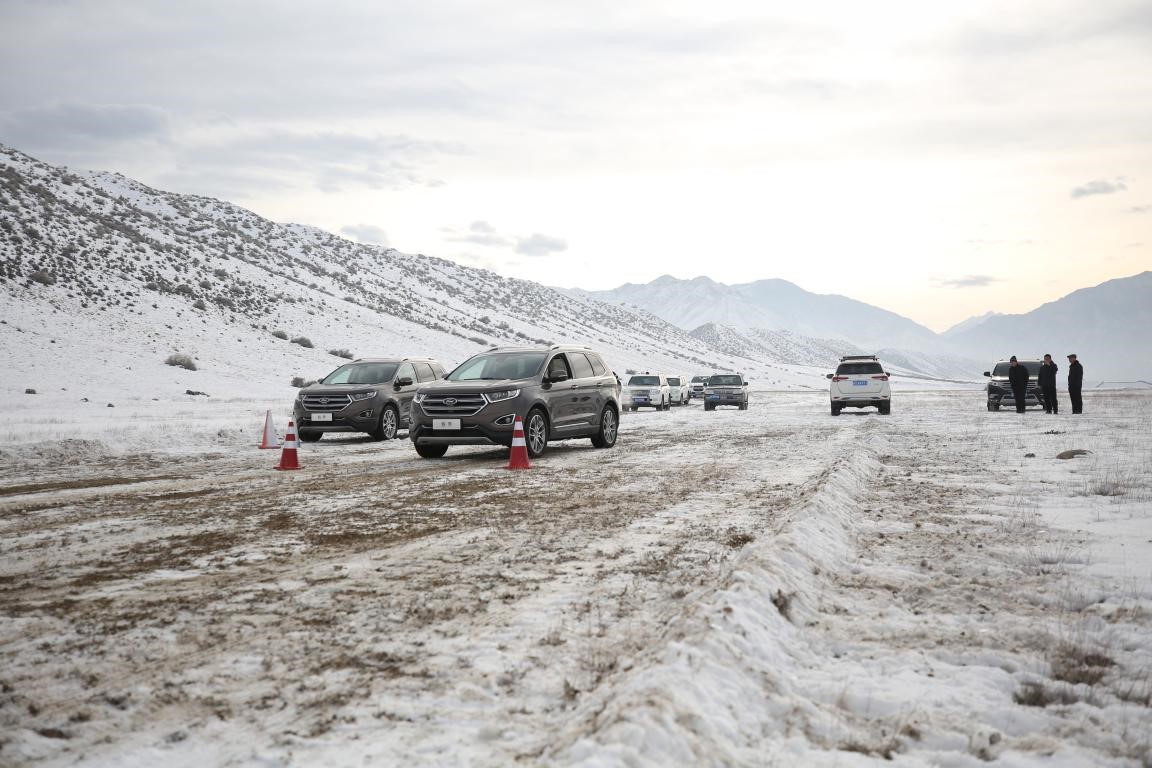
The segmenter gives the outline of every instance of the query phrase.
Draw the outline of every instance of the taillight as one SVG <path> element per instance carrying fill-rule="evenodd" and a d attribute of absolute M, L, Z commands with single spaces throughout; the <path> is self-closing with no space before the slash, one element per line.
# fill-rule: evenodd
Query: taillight
<path fill-rule="evenodd" d="M 834 382 L 842 381 L 847 380 L 850 378 L 846 376 L 833 376 L 831 380 Z"/>
<path fill-rule="evenodd" d="M 883 375 L 877 376 L 875 375 L 870 378 L 883 381 L 887 381 L 889 377 L 887 376 L 889 375 Z"/>

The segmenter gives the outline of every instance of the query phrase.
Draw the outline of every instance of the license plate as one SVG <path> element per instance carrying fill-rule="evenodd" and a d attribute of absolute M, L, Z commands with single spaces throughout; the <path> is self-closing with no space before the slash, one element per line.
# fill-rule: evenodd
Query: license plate
<path fill-rule="evenodd" d="M 868 386 L 868 380 L 853 380 L 852 384 L 857 387 Z"/>
<path fill-rule="evenodd" d="M 707 396 L 707 399 L 712 400 L 718 400 L 720 399 L 720 395 L 716 394 L 711 394 Z"/>
<path fill-rule="evenodd" d="M 332 422 L 332 413 L 312 413 L 309 419 L 313 422 Z"/>
<path fill-rule="evenodd" d="M 460 419 L 433 419 L 433 430 L 459 430 L 461 422 Z"/>

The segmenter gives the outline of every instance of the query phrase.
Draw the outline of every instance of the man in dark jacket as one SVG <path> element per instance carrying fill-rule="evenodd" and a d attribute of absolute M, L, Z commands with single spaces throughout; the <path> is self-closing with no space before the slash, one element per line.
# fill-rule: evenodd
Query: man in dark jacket
<path fill-rule="evenodd" d="M 1071 402 L 1073 414 L 1082 414 L 1082 401 L 1081 392 L 1083 380 L 1083 370 L 1082 366 L 1079 362 L 1076 354 L 1068 354 L 1069 366 L 1067 379 L 1068 391 Z"/>
<path fill-rule="evenodd" d="M 1038 383 L 1041 393 L 1045 413 L 1058 414 L 1058 405 L 1056 385 L 1056 378 L 1058 367 L 1053 361 L 1050 354 L 1045 354 L 1038 375 Z"/>
<path fill-rule="evenodd" d="M 1025 400 L 1027 393 L 1027 387 L 1029 379 L 1029 373 L 1026 367 L 1020 364 L 1017 360 L 1016 356 L 1012 355 L 1010 359 L 1010 365 L 1008 377 L 1010 386 L 1012 390 L 1017 413 L 1025 413 Z"/>

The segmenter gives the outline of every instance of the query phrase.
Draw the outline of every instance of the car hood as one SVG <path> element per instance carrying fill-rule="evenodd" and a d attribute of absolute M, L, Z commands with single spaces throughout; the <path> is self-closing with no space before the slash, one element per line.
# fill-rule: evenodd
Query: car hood
<path fill-rule="evenodd" d="M 381 382 L 383 383 L 365 384 L 345 384 L 335 385 L 315 384 L 305 387 L 300 390 L 301 394 L 314 395 L 332 395 L 347 394 L 357 392 L 361 392 L 372 389 L 380 389 L 390 386 L 390 382 Z"/>
<path fill-rule="evenodd" d="M 456 394 L 486 392 L 494 392 L 512 389 L 516 389 L 534 385 L 537 381 L 533 379 L 474 380 L 457 382 L 455 381 L 441 380 L 420 385 L 419 392 L 429 394 Z"/>

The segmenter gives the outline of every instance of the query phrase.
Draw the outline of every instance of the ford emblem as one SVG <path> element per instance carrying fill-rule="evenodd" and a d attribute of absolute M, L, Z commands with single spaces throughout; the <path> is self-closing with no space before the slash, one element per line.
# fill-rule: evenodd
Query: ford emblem
<path fill-rule="evenodd" d="M 457 404 L 457 398 L 445 398 L 443 402 L 447 406 L 453 406 Z"/>
<path fill-rule="evenodd" d="M 321 404 L 328 404 L 329 400 L 328 398 L 321 398 L 320 401 Z"/>

